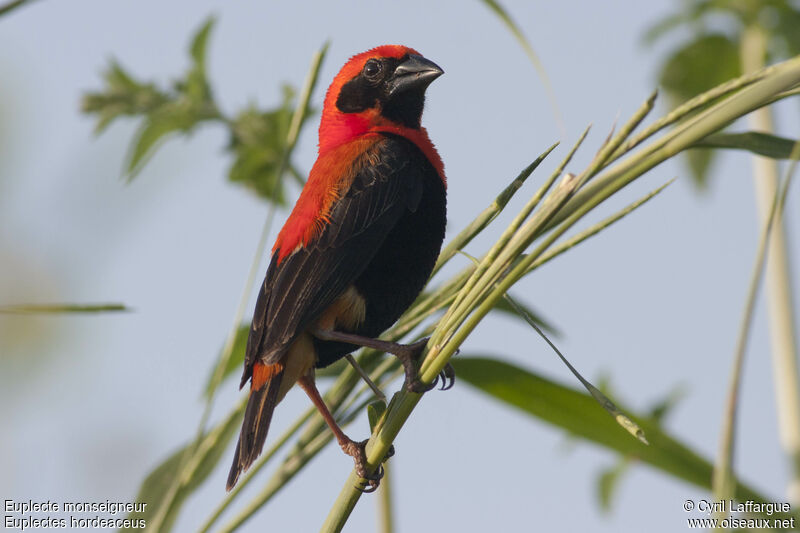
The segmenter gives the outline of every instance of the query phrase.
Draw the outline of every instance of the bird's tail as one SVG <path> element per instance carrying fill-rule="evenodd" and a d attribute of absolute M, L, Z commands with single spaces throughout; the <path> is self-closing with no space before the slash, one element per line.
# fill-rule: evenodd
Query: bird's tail
<path fill-rule="evenodd" d="M 241 473 L 249 468 L 260 454 L 265 442 L 274 409 L 279 400 L 279 391 L 285 368 L 282 363 L 267 365 L 256 362 L 253 367 L 249 400 L 245 411 L 243 424 L 235 452 L 232 466 L 227 481 L 227 490 L 230 491 L 236 483 Z"/>

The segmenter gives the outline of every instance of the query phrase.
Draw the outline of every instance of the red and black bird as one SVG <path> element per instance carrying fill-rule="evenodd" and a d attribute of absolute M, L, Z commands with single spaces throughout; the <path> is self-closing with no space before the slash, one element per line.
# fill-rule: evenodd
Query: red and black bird
<path fill-rule="evenodd" d="M 406 369 L 406 386 L 415 391 L 427 390 L 418 380 L 414 358 L 423 346 L 419 343 L 408 346 L 376 340 L 410 306 L 428 281 L 443 242 L 446 219 L 446 183 L 442 161 L 421 123 L 426 87 L 444 71 L 409 47 L 387 44 L 352 57 L 335 77 L 326 94 L 319 130 L 319 153 L 301 195 L 276 240 L 266 276 L 258 296 L 247 345 L 242 385 L 251 380 L 250 395 L 227 484 L 229 491 L 262 450 L 275 406 L 295 383 L 299 383 L 322 414 L 346 454 L 353 456 L 359 475 L 376 487 L 379 476 L 368 477 L 363 443 L 354 442 L 341 431 L 315 387 L 314 368 L 325 367 L 362 346 L 371 346 L 398 355 Z"/>

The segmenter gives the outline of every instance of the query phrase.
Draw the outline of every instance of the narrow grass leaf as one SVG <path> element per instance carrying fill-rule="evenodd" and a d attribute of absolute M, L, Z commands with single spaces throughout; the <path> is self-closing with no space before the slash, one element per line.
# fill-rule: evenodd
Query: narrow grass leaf
<path fill-rule="evenodd" d="M 554 382 L 514 365 L 493 358 L 460 356 L 451 360 L 459 379 L 474 386 L 483 392 L 536 418 L 566 431 L 571 435 L 601 446 L 627 457 L 641 461 L 670 475 L 709 490 L 712 468 L 711 463 L 689 447 L 670 435 L 651 419 L 635 416 L 636 423 L 646 430 L 650 445 L 644 446 L 621 431 L 611 419 L 596 408 L 595 400 L 587 394 Z M 771 501 L 740 481 L 735 496 L 741 501 L 752 500 L 760 502 Z"/>
<path fill-rule="evenodd" d="M 16 9 L 28 3 L 30 3 L 35 0 L 14 0 L 0 6 L 0 17 L 6 15 Z"/>
<path fill-rule="evenodd" d="M 197 462 L 197 466 L 172 499 L 166 499 L 174 478 L 180 475 L 186 454 L 191 453 L 195 447 L 195 443 L 191 442 L 171 455 L 148 475 L 143 482 L 135 501 L 147 504 L 143 512 L 130 514 L 126 517 L 131 520 L 142 519 L 149 525 L 151 518 L 160 512 L 165 514 L 158 531 L 164 533 L 171 530 L 184 501 L 212 472 L 239 426 L 240 418 L 244 409 L 244 402 L 214 428 L 204 435 L 192 459 Z"/>
<path fill-rule="evenodd" d="M 533 311 L 532 308 L 521 303 L 518 299 L 514 298 L 515 305 L 513 305 L 506 299 L 499 300 L 495 306 L 494 310 L 508 315 L 525 320 L 531 319 L 538 327 L 550 334 L 556 336 L 561 336 L 560 331 L 548 321 L 542 317 L 540 313 Z"/>
<path fill-rule="evenodd" d="M 231 349 L 230 356 L 226 358 L 220 356 L 219 361 L 225 361 L 224 369 L 219 379 L 220 383 L 235 372 L 241 369 L 244 361 L 246 346 L 250 328 L 249 324 L 243 323 L 236 331 Z M 208 378 L 205 389 L 204 389 L 206 398 L 210 398 L 218 385 L 215 382 L 216 367 L 214 367 Z"/>
<path fill-rule="evenodd" d="M 587 390 L 591 395 L 608 413 L 612 415 L 619 425 L 644 444 L 649 444 L 642 429 L 625 414 L 601 391 L 590 382 L 584 378 L 545 334 L 536 323 L 533 317 L 524 310 L 510 295 L 506 293 L 504 298 L 525 320 L 547 343 L 556 354 Z"/>
<path fill-rule="evenodd" d="M 506 10 L 495 0 L 482 0 L 485 5 L 502 21 L 517 40 L 524 50 L 542 80 L 544 86 L 554 114 L 557 125 L 562 134 L 565 134 L 566 130 L 563 118 L 560 111 L 555 94 L 546 71 L 537 54 L 528 40 Z"/>
<path fill-rule="evenodd" d="M 505 207 L 533 172 L 560 143 L 555 143 L 534 160 L 531 164 L 524 168 L 514 180 L 500 192 L 491 205 L 485 209 L 466 227 L 444 247 L 439 256 L 433 272 L 436 273 L 445 263 L 451 259 L 456 252 L 469 244 L 472 240 L 476 236 L 490 224 Z"/>
<path fill-rule="evenodd" d="M 607 512 L 611 510 L 613 497 L 623 475 L 627 472 L 630 462 L 627 458 L 622 457 L 612 466 L 603 471 L 598 477 L 597 482 L 597 495 L 601 510 Z"/>
<path fill-rule="evenodd" d="M 800 152 L 800 141 L 794 143 L 791 155 L 793 160 L 780 187 L 776 188 L 774 197 L 760 237 L 748 289 L 736 344 L 722 425 L 719 451 L 713 475 L 712 484 L 715 497 L 720 500 L 730 498 L 734 491 L 736 482 L 733 469 L 735 435 L 738 406 L 741 383 L 741 375 L 758 293 L 767 257 L 767 251 L 773 225 L 781 219 L 785 202 Z"/>
<path fill-rule="evenodd" d="M 116 312 L 127 312 L 132 310 L 123 304 L 115 303 L 104 303 L 100 304 L 21 304 L 4 306 L 0 306 L 0 314 L 65 314 L 84 313 L 89 314 L 93 313 Z"/>
<path fill-rule="evenodd" d="M 691 148 L 715 148 L 743 150 L 762 156 L 775 159 L 789 159 L 795 144 L 794 140 L 755 131 L 740 133 L 720 133 L 709 136 L 693 144 Z"/>

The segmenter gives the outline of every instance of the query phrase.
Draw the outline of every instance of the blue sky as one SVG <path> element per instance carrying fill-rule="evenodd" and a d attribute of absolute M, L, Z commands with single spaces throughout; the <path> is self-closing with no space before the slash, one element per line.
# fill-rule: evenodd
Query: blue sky
<path fill-rule="evenodd" d="M 58 318 L 0 317 L 0 397 L 5 437 L 0 442 L 0 497 L 75 500 L 133 499 L 144 474 L 192 435 L 200 415 L 202 387 L 232 320 L 266 212 L 264 204 L 226 181 L 225 133 L 217 127 L 202 128 L 189 139 L 169 140 L 131 185 L 119 179 L 134 121 L 119 121 L 100 137 L 92 136 L 93 121 L 78 112 L 82 92 L 101 87 L 100 73 L 113 56 L 138 77 L 164 82 L 185 71 L 189 36 L 211 12 L 219 17 L 209 44 L 209 75 L 220 106 L 230 114 L 252 102 L 267 108 L 280 102 L 280 83 L 301 84 L 313 53 L 329 38 L 332 44 L 313 101 L 320 106 L 325 87 L 348 56 L 384 42 L 411 45 L 446 71 L 429 89 L 424 121 L 445 162 L 449 186 L 448 236 L 457 233 L 522 168 L 557 139 L 570 145 L 590 122 L 594 132 L 569 170 L 581 170 L 617 119 L 631 114 L 654 89 L 657 63 L 671 43 L 645 49 L 640 38 L 645 28 L 675 7 L 670 1 L 636 2 L 506 2 L 507 7 L 534 46 L 551 78 L 567 131 L 559 131 L 540 79 L 513 38 L 480 2 L 341 2 L 315 5 L 204 1 L 37 2 L 0 22 L 0 303 L 122 301 L 135 312 L 111 316 Z M 595 216 L 594 220 L 676 176 L 678 181 L 641 211 L 526 278 L 513 292 L 560 328 L 560 347 L 589 379 L 609 375 L 620 400 L 640 411 L 681 385 L 686 395 L 667 421 L 669 430 L 710 458 L 716 451 L 729 369 L 757 239 L 750 160 L 743 154 L 728 154 L 717 165 L 710 191 L 697 193 L 680 161 L 661 165 Z M 596 502 L 596 478 L 617 458 L 485 398 L 462 381 L 451 392 L 427 394 L 397 440 L 393 468 L 399 531 L 458 530 L 670 531 L 685 527 L 684 499 L 707 497 L 704 492 L 639 465 L 632 468 L 619 487 L 611 514 L 602 514 Z M 788 470 L 779 450 L 765 319 L 760 305 L 746 364 L 736 463 L 745 480 L 781 500 Z M 315 531 L 321 524 L 353 464 L 333 447 L 324 452 L 242 531 Z M 492 353 L 577 387 L 573 378 L 529 328 L 490 317 L 462 347 L 464 354 Z M 205 487 L 186 507 L 177 530 L 193 531 L 223 494 L 228 454 Z M 545 163 L 494 229 L 467 249 L 478 256 L 556 163 Z M 273 418 L 274 436 L 309 405 L 300 390 L 290 393 Z M 375 526 L 375 498 L 362 498 L 346 531 L 370 531 Z M 302 135 L 294 160 L 307 171 L 316 156 L 316 121 Z M 238 396 L 235 381 L 228 381 L 216 400 L 215 419 L 228 411 Z M 365 415 L 347 428 L 353 438 L 369 433 Z M 796 240 L 800 221 L 790 207 L 785 223 Z M 786 135 L 797 135 L 798 121 L 780 117 Z M 797 206 L 800 194 L 795 186 L 788 205 Z"/>

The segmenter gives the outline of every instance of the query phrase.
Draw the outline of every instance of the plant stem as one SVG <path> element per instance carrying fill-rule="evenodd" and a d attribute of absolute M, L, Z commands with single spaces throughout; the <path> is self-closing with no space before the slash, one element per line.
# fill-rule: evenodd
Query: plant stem
<path fill-rule="evenodd" d="M 378 490 L 378 523 L 380 533 L 393 533 L 394 529 L 394 519 L 392 495 L 390 468 L 390 464 L 388 462 L 383 465 L 384 471 L 384 475 Z"/>
<path fill-rule="evenodd" d="M 765 287 L 768 311 L 772 359 L 780 442 L 793 467 L 787 492 L 789 501 L 795 507 L 800 505 L 800 383 L 797 360 L 798 354 L 796 334 L 794 330 L 795 316 L 792 299 L 791 271 L 784 220 L 780 218 L 774 221 L 767 249 Z M 756 197 L 759 225 L 763 226 L 769 220 L 771 205 L 776 194 L 779 180 L 778 164 L 775 160 L 754 155 L 753 160 Z M 767 52 L 767 34 L 758 24 L 750 24 L 743 32 L 740 51 L 743 73 L 749 73 L 763 68 Z M 770 108 L 764 107 L 753 112 L 748 118 L 751 129 L 766 133 L 774 133 L 774 123 Z"/>
<path fill-rule="evenodd" d="M 757 81 L 679 124 L 664 136 L 603 173 L 573 196 L 576 186 L 585 180 L 568 174 L 548 196 L 529 220 L 518 229 L 501 252 L 494 255 L 492 265 L 483 265 L 472 274 L 474 279 L 467 283 L 476 299 L 456 303 L 458 311 L 451 309 L 439 323 L 428 344 L 428 350 L 420 367 L 420 381 L 430 383 L 442 370 L 456 350 L 489 311 L 506 292 L 559 237 L 592 209 L 652 168 L 745 114 L 764 105 L 777 94 L 792 88 L 800 82 L 800 56 L 774 66 Z M 422 396 L 402 390 L 394 395 L 382 420 L 378 422 L 366 447 L 367 471 L 374 471 Z M 359 477 L 352 470 L 321 529 L 325 532 L 340 532 L 361 495 L 356 486 Z M 522 255 L 531 242 L 550 229 L 554 230 L 527 256 Z M 496 280 L 493 274 L 499 261 L 511 268 Z"/>
<path fill-rule="evenodd" d="M 15 9 L 20 7 L 27 3 L 34 1 L 32 0 L 14 0 L 1 6 L 0 7 L 0 16 L 4 16 Z"/>

